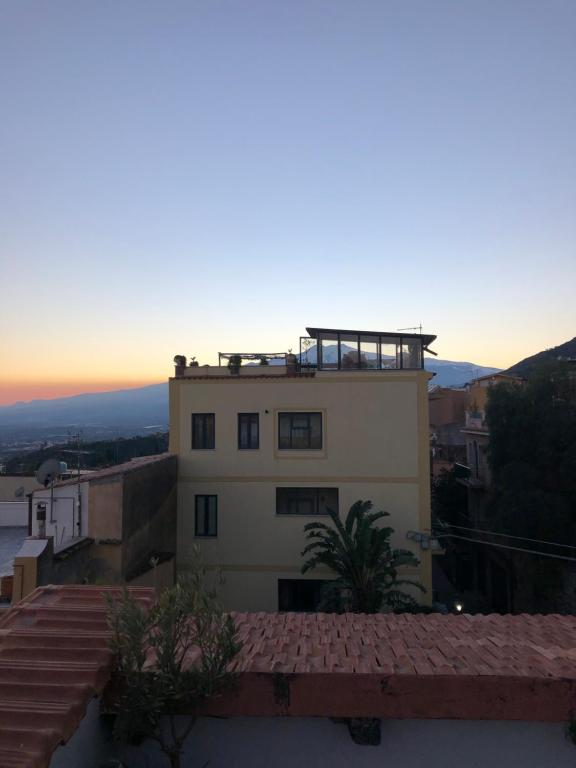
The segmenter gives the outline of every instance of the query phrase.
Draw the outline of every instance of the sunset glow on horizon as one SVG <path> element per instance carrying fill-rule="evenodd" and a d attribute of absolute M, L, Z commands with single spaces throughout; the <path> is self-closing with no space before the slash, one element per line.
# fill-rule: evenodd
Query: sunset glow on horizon
<path fill-rule="evenodd" d="M 483 4 L 389 0 L 311 0 L 305 3 L 253 0 L 240 3 L 140 2 L 92 3 L 58 0 L 43 4 L 23 0 L 0 7 L 0 57 L 3 116 L 0 141 L 0 404 L 143 386 L 168 380 L 176 353 L 215 365 L 218 352 L 295 352 L 307 326 L 393 331 L 422 323 L 424 332 L 439 336 L 433 347 L 439 358 L 501 368 L 576 337 L 576 99 L 576 3 L 512 0 Z"/>
<path fill-rule="evenodd" d="M 81 382 L 41 383 L 17 383 L 13 384 L 0 382 L 0 406 L 35 400 L 53 399 L 81 394 L 103 392 L 137 388 L 159 383 L 159 381 L 112 381 L 104 383 L 96 383 L 92 381 L 83 381 Z"/>

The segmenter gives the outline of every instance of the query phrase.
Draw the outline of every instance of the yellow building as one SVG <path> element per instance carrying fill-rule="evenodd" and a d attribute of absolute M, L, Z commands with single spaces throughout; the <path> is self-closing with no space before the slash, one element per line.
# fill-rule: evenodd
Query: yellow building
<path fill-rule="evenodd" d="M 414 549 L 421 562 L 417 570 L 404 573 L 419 579 L 428 590 L 422 601 L 431 602 L 431 553 L 406 538 L 407 531 L 430 531 L 430 482 L 427 385 L 430 375 L 423 368 L 423 353 L 436 336 L 331 330 L 307 328 L 309 336 L 301 339 L 300 356 L 220 353 L 219 366 L 186 365 L 185 357 L 176 357 L 176 376 L 170 380 L 170 451 L 178 456 L 178 570 L 185 571 L 193 545 L 199 545 L 205 562 L 219 569 L 224 577 L 223 597 L 226 608 L 242 610 L 286 610 L 313 609 L 321 581 L 331 576 L 330 572 L 301 574 L 304 525 L 333 508 L 344 514 L 357 499 L 369 500 L 392 515 L 386 520 L 395 530 L 393 545 Z"/>

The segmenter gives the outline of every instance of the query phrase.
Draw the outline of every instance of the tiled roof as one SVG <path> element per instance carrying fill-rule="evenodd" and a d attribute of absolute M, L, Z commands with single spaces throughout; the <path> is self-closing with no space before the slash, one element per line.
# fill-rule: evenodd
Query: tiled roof
<path fill-rule="evenodd" d="M 234 695 L 214 701 L 208 710 L 213 714 L 273 715 L 282 713 L 297 716 L 549 720 L 565 721 L 576 708 L 576 616 L 407 615 L 260 614 L 235 614 L 244 647 L 238 664 L 242 672 L 240 690 Z M 287 690 L 284 702 L 275 687 Z"/>
<path fill-rule="evenodd" d="M 40 587 L 0 618 L 0 767 L 5 768 L 46 768 L 56 748 L 72 736 L 84 715 L 90 699 L 102 691 L 110 676 L 112 656 L 108 648 L 108 632 L 102 591 L 112 591 L 108 588 L 86 586 Z M 151 602 L 153 590 L 144 588 L 130 588 L 142 601 Z"/>
<path fill-rule="evenodd" d="M 134 458 L 130 461 L 90 472 L 86 474 L 66 480 L 55 483 L 54 488 L 73 485 L 77 485 L 78 483 L 91 482 L 119 475 L 124 475 L 128 473 L 136 471 L 150 464 L 166 460 L 172 456 L 169 452 L 160 454 Z"/>
<path fill-rule="evenodd" d="M 362 615 L 237 613 L 233 614 L 243 646 L 237 662 L 238 687 L 208 703 L 205 714 L 229 716 L 266 716 L 275 715 L 335 717 L 432 718 L 567 721 L 576 709 L 576 616 Z M 81 586 L 41 587 L 0 619 L 0 767 L 5 768 L 46 768 L 56 747 L 70 738 L 83 716 L 90 699 L 101 692 L 109 678 L 112 663 L 102 593 L 113 588 Z M 149 604 L 153 590 L 133 587 L 134 594 Z"/>

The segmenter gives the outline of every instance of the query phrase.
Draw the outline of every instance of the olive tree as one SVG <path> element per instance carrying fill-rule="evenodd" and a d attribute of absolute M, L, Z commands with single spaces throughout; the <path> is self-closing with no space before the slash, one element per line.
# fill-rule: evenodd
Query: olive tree
<path fill-rule="evenodd" d="M 222 611 L 215 591 L 205 587 L 205 571 L 196 555 L 191 571 L 159 596 L 151 607 L 145 606 L 126 590 L 119 596 L 106 595 L 109 625 L 112 632 L 110 645 L 115 654 L 116 663 L 113 681 L 116 693 L 116 717 L 114 731 L 116 739 L 132 744 L 138 744 L 147 739 L 155 740 L 172 768 L 180 768 L 184 747 L 203 703 L 232 685 L 235 677 L 231 667 L 240 647 L 233 619 Z"/>

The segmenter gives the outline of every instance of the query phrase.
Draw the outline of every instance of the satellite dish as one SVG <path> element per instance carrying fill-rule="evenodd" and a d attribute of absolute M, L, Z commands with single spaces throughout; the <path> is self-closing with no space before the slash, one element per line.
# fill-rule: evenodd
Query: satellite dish
<path fill-rule="evenodd" d="M 25 489 L 22 485 L 15 490 L 14 494 L 16 498 L 21 498 L 25 495 Z"/>
<path fill-rule="evenodd" d="M 56 459 L 49 459 L 43 462 L 36 472 L 36 478 L 39 483 L 45 487 L 46 487 L 55 481 L 67 468 L 65 464 Z"/>

